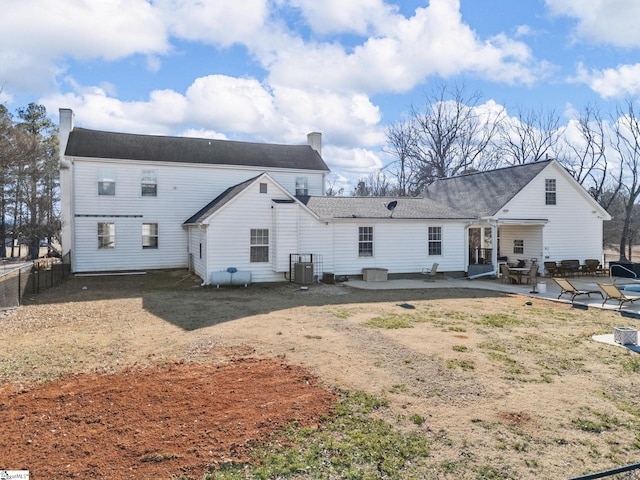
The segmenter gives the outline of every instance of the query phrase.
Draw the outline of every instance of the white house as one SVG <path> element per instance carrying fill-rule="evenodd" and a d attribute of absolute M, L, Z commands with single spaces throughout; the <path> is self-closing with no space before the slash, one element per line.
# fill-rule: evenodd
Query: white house
<path fill-rule="evenodd" d="M 321 134 L 308 134 L 308 145 L 276 145 L 192 138 L 126 134 L 74 128 L 72 111 L 60 109 L 62 238 L 63 254 L 74 272 L 90 272 L 190 267 L 207 285 L 229 269 L 249 274 L 251 283 L 290 280 L 296 263 L 313 263 L 314 274 L 359 275 L 364 268 L 385 268 L 392 274 L 418 273 L 436 261 L 443 272 L 494 271 L 499 258 L 548 260 L 602 258 L 602 221 L 611 218 L 557 162 L 552 160 L 439 180 L 420 198 L 324 197 L 327 167 L 321 156 Z"/>

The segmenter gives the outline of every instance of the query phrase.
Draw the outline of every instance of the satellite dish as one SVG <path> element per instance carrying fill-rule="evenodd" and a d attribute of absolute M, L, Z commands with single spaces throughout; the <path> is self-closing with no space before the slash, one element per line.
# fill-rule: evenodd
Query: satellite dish
<path fill-rule="evenodd" d="M 386 203 L 386 207 L 391 213 L 391 218 L 393 214 L 393 212 L 397 206 L 398 202 L 398 201 L 393 200 L 395 201 L 392 201 L 387 204 Z"/>

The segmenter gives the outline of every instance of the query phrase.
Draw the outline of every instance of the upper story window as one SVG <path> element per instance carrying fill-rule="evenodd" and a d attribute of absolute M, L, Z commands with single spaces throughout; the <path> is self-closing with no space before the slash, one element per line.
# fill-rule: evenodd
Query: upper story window
<path fill-rule="evenodd" d="M 428 227 L 428 255 L 433 256 L 438 255 L 442 255 L 442 227 L 438 226 L 433 227 Z"/>
<path fill-rule="evenodd" d="M 143 170 L 141 178 L 141 196 L 150 196 L 154 197 L 157 196 L 157 170 Z"/>
<path fill-rule="evenodd" d="M 108 167 L 103 167 L 98 169 L 98 195 L 105 196 L 114 196 L 115 194 L 116 183 L 115 180 L 115 169 Z"/>
<path fill-rule="evenodd" d="M 546 205 L 556 205 L 556 179 L 545 179 L 545 201 Z"/>
<path fill-rule="evenodd" d="M 98 222 L 98 249 L 111 249 L 115 248 L 115 224 L 110 222 Z"/>
<path fill-rule="evenodd" d="M 250 262 L 254 263 L 261 262 L 269 262 L 269 229 L 250 229 Z"/>
<path fill-rule="evenodd" d="M 296 186 L 295 184 L 296 192 L 296 196 L 307 196 L 308 194 L 308 181 L 307 177 L 297 177 L 296 180 Z"/>
<path fill-rule="evenodd" d="M 259 192 L 262 193 L 267 193 L 268 191 L 268 187 L 267 183 L 260 183 L 259 186 Z"/>
<path fill-rule="evenodd" d="M 142 249 L 158 249 L 158 223 L 142 223 Z"/>
<path fill-rule="evenodd" d="M 359 227 L 358 253 L 359 257 L 373 257 L 373 229 L 372 225 L 367 227 Z"/>

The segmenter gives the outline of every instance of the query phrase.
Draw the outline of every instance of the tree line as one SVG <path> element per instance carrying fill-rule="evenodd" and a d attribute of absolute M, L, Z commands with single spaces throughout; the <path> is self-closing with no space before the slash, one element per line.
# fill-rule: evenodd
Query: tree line
<path fill-rule="evenodd" d="M 387 153 L 393 159 L 383 169 L 360 179 L 351 194 L 359 196 L 419 196 L 425 187 L 437 179 L 513 165 L 535 162 L 553 158 L 563 165 L 567 170 L 614 219 L 605 226 L 605 244 L 614 246 L 619 250 L 621 259 L 631 258 L 631 249 L 640 234 L 640 226 L 637 203 L 640 196 L 640 125 L 634 101 L 628 100 L 617 104 L 613 112 L 605 117 L 596 106 L 587 105 L 564 126 L 555 110 L 535 109 L 516 109 L 515 114 L 508 115 L 505 108 L 491 102 L 481 103 L 481 94 L 468 92 L 465 87 L 441 84 L 426 94 L 424 104 L 410 109 L 404 119 L 389 126 L 386 131 Z"/>
<path fill-rule="evenodd" d="M 4 244 L 4 248 L 0 248 L 0 256 L 20 256 L 20 245 L 27 245 L 30 258 L 37 258 L 41 242 L 46 241 L 49 245 L 58 237 L 60 230 L 59 210 L 58 131 L 56 125 L 48 118 L 45 107 L 31 102 L 26 108 L 18 108 L 13 115 L 4 105 L 0 105 L 0 237 Z"/>

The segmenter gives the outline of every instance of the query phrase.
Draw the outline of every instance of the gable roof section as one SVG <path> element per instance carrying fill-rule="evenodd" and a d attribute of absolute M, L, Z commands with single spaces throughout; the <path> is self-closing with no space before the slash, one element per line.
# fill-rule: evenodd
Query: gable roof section
<path fill-rule="evenodd" d="M 191 217 L 184 222 L 183 225 L 197 224 L 202 222 L 211 215 L 217 211 L 238 195 L 252 184 L 263 175 L 259 175 L 229 188 L 223 192 L 217 197 Z"/>
<path fill-rule="evenodd" d="M 439 179 L 427 187 L 425 197 L 448 206 L 454 209 L 465 212 L 474 217 L 481 217 L 494 215 L 550 164 L 553 160 L 542 161 L 502 168 L 494 170 Z"/>
<path fill-rule="evenodd" d="M 284 145 L 182 137 L 161 136 L 107 132 L 80 128 L 74 128 L 70 133 L 65 152 L 66 156 L 131 160 L 242 166 L 251 166 L 326 171 L 330 171 L 319 153 L 308 145 Z"/>
<path fill-rule="evenodd" d="M 470 219 L 469 215 L 460 212 L 426 198 L 396 197 L 341 197 L 320 196 L 316 197 L 296 197 L 322 220 L 331 219 L 352 219 L 356 218 L 369 219 L 380 219 L 393 217 L 395 219 Z M 386 207 L 390 201 L 397 201 L 397 206 L 392 212 Z"/>

